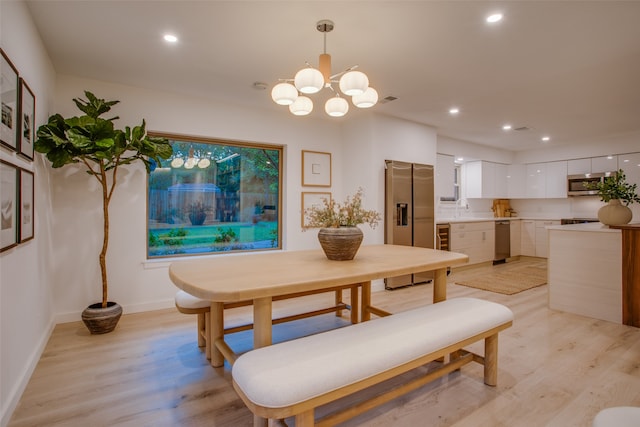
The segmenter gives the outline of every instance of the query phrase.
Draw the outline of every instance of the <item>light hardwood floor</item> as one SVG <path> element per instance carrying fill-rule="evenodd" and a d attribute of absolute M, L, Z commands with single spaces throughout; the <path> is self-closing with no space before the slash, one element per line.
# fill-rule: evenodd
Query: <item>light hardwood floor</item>
<path fill-rule="evenodd" d="M 515 312 L 514 326 L 500 334 L 498 387 L 483 385 L 482 367 L 474 363 L 457 372 L 347 422 L 343 426 L 510 426 L 590 426 L 594 416 L 601 408 L 624 405 L 640 406 L 640 329 L 555 311 L 547 309 L 547 285 L 510 296 L 454 285 L 455 280 L 495 268 L 507 269 L 516 264 L 456 270 L 449 276 L 448 297 L 472 296 L 505 304 Z M 195 318 L 170 309 L 124 316 L 114 334 L 91 336 L 80 322 L 57 325 L 10 423 L 10 427 L 41 426 L 251 426 L 253 417 L 233 391 L 229 366 L 212 369 L 196 345 Z M 431 303 L 431 284 L 373 293 L 374 304 L 392 312 Z M 344 313 L 342 320 L 331 315 L 275 326 L 274 341 L 346 324 L 348 313 Z M 310 305 L 333 300 L 329 294 L 291 301 L 277 309 L 282 314 L 302 304 Z M 252 334 L 248 331 L 233 335 L 231 342 L 235 350 L 249 349 Z M 250 310 L 235 309 L 228 317 L 233 322 L 250 319 Z M 528 259 L 519 262 L 538 264 L 545 261 Z M 333 405 L 348 405 L 351 397 Z M 383 385 L 388 387 L 404 377 Z"/>

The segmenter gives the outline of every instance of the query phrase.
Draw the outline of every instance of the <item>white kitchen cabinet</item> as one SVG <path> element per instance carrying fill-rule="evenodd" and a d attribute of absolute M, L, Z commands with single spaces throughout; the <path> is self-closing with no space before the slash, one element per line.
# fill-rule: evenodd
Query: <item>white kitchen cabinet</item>
<path fill-rule="evenodd" d="M 526 164 L 526 194 L 527 198 L 544 198 L 546 190 L 546 165 L 543 163 L 538 163 L 534 164 Z"/>
<path fill-rule="evenodd" d="M 631 184 L 637 184 L 640 189 L 640 153 L 630 153 L 632 154 L 619 155 L 618 162 L 619 168 L 623 170 L 626 177 L 627 182 Z"/>
<path fill-rule="evenodd" d="M 521 220 L 510 220 L 510 257 L 521 256 Z"/>
<path fill-rule="evenodd" d="M 535 257 L 548 258 L 548 231 L 546 227 L 554 225 L 561 225 L 560 221 L 554 220 L 535 220 Z"/>
<path fill-rule="evenodd" d="M 521 199 L 526 198 L 526 166 L 522 164 L 507 165 L 507 197 L 513 199 Z"/>
<path fill-rule="evenodd" d="M 475 264 L 484 262 L 493 261 L 495 250 L 495 221 L 481 221 L 477 222 L 452 223 L 450 226 L 450 251 L 463 253 L 469 256 L 468 264 Z"/>
<path fill-rule="evenodd" d="M 439 154 L 437 154 L 436 169 L 436 200 L 439 201 L 443 199 L 453 201 L 455 196 L 454 191 L 454 179 L 455 169 L 454 156 Z"/>
<path fill-rule="evenodd" d="M 614 171 L 618 170 L 618 156 L 614 155 L 609 156 L 605 156 L 581 159 L 568 160 L 567 175 L 575 175 L 593 173 L 601 173 Z"/>
<path fill-rule="evenodd" d="M 552 162 L 546 163 L 545 184 L 545 198 L 567 198 L 567 161 L 558 161 L 556 162 Z"/>
<path fill-rule="evenodd" d="M 465 172 L 466 194 L 466 198 L 508 198 L 508 186 L 507 182 L 508 170 L 508 165 L 484 161 L 473 161 L 465 164 Z"/>
<path fill-rule="evenodd" d="M 584 159 L 574 159 L 568 161 L 568 175 L 574 175 L 591 173 L 591 158 L 586 158 Z"/>
<path fill-rule="evenodd" d="M 536 256 L 536 241 L 535 237 L 536 233 L 536 225 L 534 220 L 521 220 L 521 256 Z"/>
<path fill-rule="evenodd" d="M 504 164 L 495 163 L 495 172 L 494 193 L 496 198 L 504 198 L 508 197 L 508 179 L 507 181 L 508 173 L 508 165 Z"/>
<path fill-rule="evenodd" d="M 612 156 L 597 157 L 591 158 L 591 173 L 601 173 L 617 171 L 618 169 L 618 156 Z"/>

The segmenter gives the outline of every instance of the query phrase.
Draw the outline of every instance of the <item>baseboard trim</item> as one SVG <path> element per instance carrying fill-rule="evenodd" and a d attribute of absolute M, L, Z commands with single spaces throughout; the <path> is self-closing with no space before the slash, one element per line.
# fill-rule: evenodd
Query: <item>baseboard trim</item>
<path fill-rule="evenodd" d="M 51 318 L 35 349 L 24 366 L 23 372 L 20 376 L 21 380 L 16 384 L 12 388 L 9 392 L 6 406 L 2 408 L 0 418 L 0 427 L 6 427 L 19 403 L 21 398 L 40 359 L 56 325 L 53 318 Z"/>

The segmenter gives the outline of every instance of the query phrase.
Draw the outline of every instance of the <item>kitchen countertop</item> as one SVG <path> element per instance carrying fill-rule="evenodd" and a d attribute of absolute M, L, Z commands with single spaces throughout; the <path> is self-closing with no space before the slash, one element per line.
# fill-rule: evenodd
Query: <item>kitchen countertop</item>
<path fill-rule="evenodd" d="M 478 218 L 466 217 L 450 218 L 445 217 L 445 218 L 436 218 L 436 224 L 456 223 L 475 222 L 493 221 L 514 220 L 530 220 L 549 221 L 554 220 L 558 221 L 561 219 L 556 217 L 551 218 L 545 217 L 494 217 Z"/>
<path fill-rule="evenodd" d="M 620 233 L 620 230 L 611 228 L 599 222 L 593 223 L 572 224 L 557 226 L 548 226 L 547 229 L 550 230 L 571 231 L 590 232 L 616 233 Z"/>

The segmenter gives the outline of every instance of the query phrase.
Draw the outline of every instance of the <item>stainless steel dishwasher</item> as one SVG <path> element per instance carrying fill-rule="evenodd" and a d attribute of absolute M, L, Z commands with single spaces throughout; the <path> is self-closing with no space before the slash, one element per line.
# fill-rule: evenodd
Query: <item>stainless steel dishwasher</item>
<path fill-rule="evenodd" d="M 495 221 L 495 247 L 494 264 L 501 263 L 505 262 L 510 256 L 510 221 L 507 220 Z"/>

